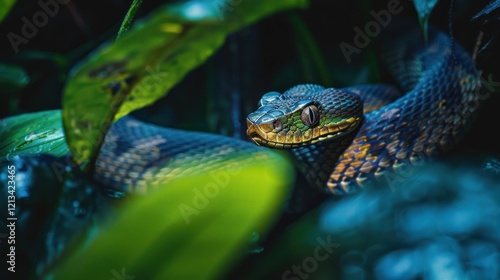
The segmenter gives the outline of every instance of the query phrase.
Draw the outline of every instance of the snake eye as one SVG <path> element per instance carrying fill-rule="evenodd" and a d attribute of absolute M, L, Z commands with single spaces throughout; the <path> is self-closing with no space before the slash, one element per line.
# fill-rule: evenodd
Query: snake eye
<path fill-rule="evenodd" d="M 319 121 L 319 112 L 318 108 L 314 105 L 309 105 L 303 109 L 301 116 L 301 119 L 304 124 L 309 127 L 315 126 Z"/>

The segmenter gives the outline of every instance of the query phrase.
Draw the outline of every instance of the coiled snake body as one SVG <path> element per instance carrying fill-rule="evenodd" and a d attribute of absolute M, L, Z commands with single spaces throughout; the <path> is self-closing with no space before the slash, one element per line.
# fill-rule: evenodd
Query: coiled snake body
<path fill-rule="evenodd" d="M 465 133 L 476 107 L 470 104 L 477 101 L 477 91 L 481 85 L 472 58 L 459 45 L 451 43 L 448 36 L 433 29 L 429 29 L 428 42 L 424 44 L 421 30 L 413 25 L 401 24 L 395 28 L 392 23 L 382 36 L 381 57 L 405 94 L 401 95 L 394 85 L 373 85 L 355 86 L 338 89 L 326 89 L 318 85 L 298 85 L 282 94 L 271 92 L 262 97 L 259 108 L 247 117 L 248 134 L 257 145 L 275 148 L 292 149 L 301 171 L 310 182 L 329 193 L 340 194 L 356 191 L 370 178 L 381 178 L 388 172 L 396 171 L 406 163 L 413 163 L 444 153 L 460 140 Z M 271 159 L 265 149 L 250 142 L 220 136 L 168 129 L 146 124 L 134 119 L 126 117 L 114 124 L 103 145 L 96 164 L 95 180 L 113 188 L 142 192 L 159 181 L 164 181 L 177 176 L 222 169 L 238 161 L 240 156 L 245 155 L 246 160 L 253 157 L 265 160 Z"/>
<path fill-rule="evenodd" d="M 338 89 L 326 89 L 317 85 L 298 85 L 281 94 L 273 91 L 264 95 L 259 103 L 260 107 L 247 118 L 248 134 L 257 144 L 274 148 L 291 149 L 296 158 L 301 170 L 309 181 L 327 192 L 338 194 L 350 193 L 361 188 L 367 179 L 390 179 L 390 172 L 398 172 L 399 168 L 408 168 L 426 159 L 446 152 L 460 140 L 469 126 L 476 108 L 477 92 L 480 86 L 479 78 L 472 59 L 459 45 L 453 44 L 446 34 L 430 28 L 428 42 L 424 43 L 422 30 L 407 22 L 399 22 L 397 26 L 391 24 L 381 38 L 381 54 L 382 60 L 399 84 L 405 94 L 401 95 L 394 85 L 373 85 L 355 86 Z"/>

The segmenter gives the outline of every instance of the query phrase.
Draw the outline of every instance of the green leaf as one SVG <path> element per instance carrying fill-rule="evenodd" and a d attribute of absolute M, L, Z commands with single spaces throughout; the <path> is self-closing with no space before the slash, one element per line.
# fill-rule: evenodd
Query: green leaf
<path fill-rule="evenodd" d="M 71 254 L 54 274 L 56 279 L 112 279 L 119 275 L 133 277 L 137 279 L 218 279 L 250 249 L 256 232 L 265 235 L 270 225 L 275 222 L 284 201 L 286 190 L 294 179 L 292 165 L 282 157 L 269 151 L 270 157 L 256 157 L 250 154 L 247 161 L 240 162 L 235 168 L 204 175 L 179 179 L 159 188 L 157 192 L 130 200 L 120 210 L 111 224 L 97 234 L 87 247 Z"/>
<path fill-rule="evenodd" d="M 73 71 L 73 75 L 69 80 L 63 94 L 63 121 L 67 139 L 75 161 L 80 163 L 87 159 L 92 164 L 99 150 L 105 135 L 112 122 L 132 111 L 151 104 L 164 95 L 175 85 L 181 81 L 186 74 L 204 62 L 223 44 L 225 37 L 241 28 L 279 11 L 289 8 L 305 7 L 307 0 L 286 0 L 276 1 L 257 0 L 253 1 L 231 1 L 195 2 L 191 1 L 186 4 L 173 4 L 158 8 L 147 20 L 137 24 L 113 43 L 100 49 Z"/>
<path fill-rule="evenodd" d="M 425 41 L 427 41 L 428 36 L 427 32 L 430 15 L 433 9 L 437 4 L 439 0 L 414 0 L 413 2 L 415 7 L 418 14 L 420 24 L 424 34 Z"/>
<path fill-rule="evenodd" d="M 4 18 L 4 17 L 8 15 L 9 12 L 12 7 L 16 2 L 16 0 L 0 0 L 0 23 Z"/>
<path fill-rule="evenodd" d="M 117 37 L 118 38 L 132 26 L 135 19 L 136 14 L 142 3 L 142 0 L 133 0 L 133 1 L 122 23 L 118 32 Z"/>
<path fill-rule="evenodd" d="M 50 154 L 56 156 L 62 156 L 68 154 L 69 150 L 66 144 L 62 127 L 61 114 L 61 110 L 53 110 L 40 112 L 24 114 L 10 117 L 0 121 L 0 135 L 2 135 L 2 141 L 0 144 L 0 158 L 9 158 L 16 155 L 37 155 L 41 153 Z"/>

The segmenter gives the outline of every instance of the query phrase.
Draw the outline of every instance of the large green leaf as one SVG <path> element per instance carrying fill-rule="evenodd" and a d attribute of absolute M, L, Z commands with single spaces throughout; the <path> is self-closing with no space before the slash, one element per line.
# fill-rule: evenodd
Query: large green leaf
<path fill-rule="evenodd" d="M 9 12 L 12 7 L 16 2 L 16 0 L 0 0 L 0 23 Z"/>
<path fill-rule="evenodd" d="M 112 222 L 95 236 L 85 248 L 73 253 L 54 273 L 56 279 L 131 279 L 207 279 L 217 279 L 250 250 L 252 233 L 266 234 L 266 230 L 278 217 L 286 194 L 285 187 L 289 187 L 294 176 L 292 166 L 282 157 L 270 152 L 270 157 L 260 157 L 248 156 L 250 160 L 225 171 L 180 179 L 160 188 L 150 195 L 133 199 L 127 202 Z"/>
<path fill-rule="evenodd" d="M 264 17 L 288 8 L 306 7 L 307 0 L 290 0 L 268 1 L 264 0 L 244 1 L 216 1 L 191 1 L 186 4 L 169 5 L 159 8 L 146 20 L 136 25 L 117 40 L 100 49 L 74 71 L 65 88 L 63 99 L 63 121 L 68 143 L 76 162 L 80 163 L 87 159 L 91 163 L 95 159 L 103 139 L 111 123 L 132 111 L 150 104 L 163 96 L 189 72 L 201 64 L 219 48 L 229 34 Z"/>
<path fill-rule="evenodd" d="M 0 158 L 9 158 L 16 155 L 37 155 L 42 153 L 49 154 L 56 156 L 60 156 L 70 153 L 66 143 L 62 127 L 61 114 L 61 110 L 52 110 L 40 112 L 24 114 L 10 117 L 0 121 L 0 133 L 1 137 L 0 150 Z"/>

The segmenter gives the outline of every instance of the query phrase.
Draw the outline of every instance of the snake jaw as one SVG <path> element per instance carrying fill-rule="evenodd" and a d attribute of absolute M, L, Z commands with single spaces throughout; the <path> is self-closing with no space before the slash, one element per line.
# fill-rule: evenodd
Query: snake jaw
<path fill-rule="evenodd" d="M 268 142 L 264 140 L 265 136 L 265 133 L 260 129 L 258 125 L 254 123 L 247 118 L 247 121 L 246 119 L 248 129 L 247 130 L 247 134 L 251 139 L 253 142 L 259 146 L 265 146 L 265 143 Z"/>
<path fill-rule="evenodd" d="M 247 134 L 254 143 L 259 146 L 263 146 L 276 149 L 290 149 L 302 147 L 318 143 L 319 142 L 338 138 L 350 133 L 361 125 L 363 117 L 351 117 L 335 124 L 336 125 L 330 129 L 326 129 L 330 133 L 324 134 L 319 134 L 320 129 L 316 128 L 316 132 L 317 135 L 307 140 L 302 139 L 300 142 L 285 142 L 286 137 L 281 137 L 283 141 L 274 141 L 275 137 L 269 136 L 271 134 L 275 136 L 277 135 L 274 133 L 270 133 L 270 128 L 273 124 L 266 123 L 260 124 L 253 122 L 247 118 Z"/>
<path fill-rule="evenodd" d="M 266 133 L 261 126 L 264 125 L 270 125 L 268 124 L 263 124 L 259 125 L 253 122 L 247 118 L 247 121 L 246 119 L 248 129 L 247 130 L 247 134 L 256 145 L 261 146 L 265 146 L 273 148 L 280 148 L 284 149 L 287 148 L 291 148 L 291 146 L 286 144 L 277 143 L 266 140 Z"/>
<path fill-rule="evenodd" d="M 295 148 L 311 144 L 311 143 L 307 142 L 299 143 L 283 143 L 267 140 L 268 136 L 266 132 L 271 124 L 257 124 L 248 119 L 247 120 L 247 134 L 254 143 L 259 146 L 263 146 L 271 148 L 280 149 L 288 149 Z"/>

